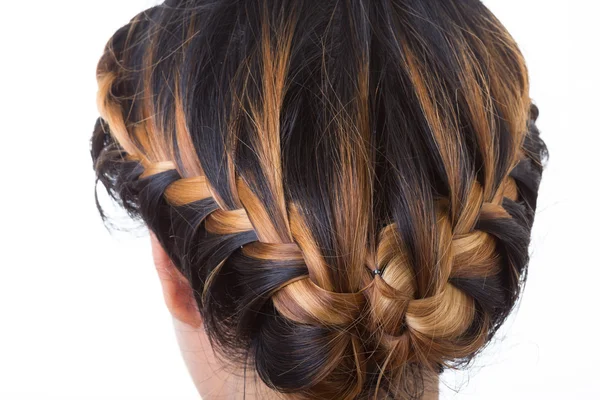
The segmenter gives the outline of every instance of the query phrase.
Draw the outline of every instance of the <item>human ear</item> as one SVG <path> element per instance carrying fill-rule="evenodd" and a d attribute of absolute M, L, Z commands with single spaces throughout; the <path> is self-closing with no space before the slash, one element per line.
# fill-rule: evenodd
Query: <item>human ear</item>
<path fill-rule="evenodd" d="M 188 281 L 180 272 L 173 263 L 163 248 L 155 234 L 150 229 L 150 235 L 153 259 L 161 284 L 165 303 L 168 309 L 174 318 L 192 327 L 197 328 L 201 326 L 201 317 L 194 298 L 192 289 Z"/>

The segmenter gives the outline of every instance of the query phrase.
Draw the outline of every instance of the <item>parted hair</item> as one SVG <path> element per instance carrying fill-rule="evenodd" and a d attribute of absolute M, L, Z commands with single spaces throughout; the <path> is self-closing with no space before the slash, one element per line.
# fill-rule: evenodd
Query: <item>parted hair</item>
<path fill-rule="evenodd" d="M 140 219 L 154 232 L 174 264 L 188 280 L 213 348 L 226 360 L 251 367 L 269 387 L 294 399 L 331 399 L 419 398 L 425 377 L 468 362 L 485 346 L 516 304 L 526 276 L 529 240 L 546 150 L 535 124 L 539 112 L 529 96 L 528 72 L 520 50 L 505 28 L 479 0 L 171 0 L 142 12 L 115 33 L 106 46 L 97 68 L 99 117 L 92 138 L 92 155 L 98 180 L 131 215 Z"/>

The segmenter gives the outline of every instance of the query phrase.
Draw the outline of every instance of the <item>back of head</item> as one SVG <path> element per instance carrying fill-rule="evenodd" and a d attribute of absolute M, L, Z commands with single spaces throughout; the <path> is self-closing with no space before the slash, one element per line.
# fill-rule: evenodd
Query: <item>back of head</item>
<path fill-rule="evenodd" d="M 247 363 L 271 389 L 303 399 L 408 398 L 419 396 L 423 377 L 470 360 L 489 340 L 514 306 L 524 280 L 544 147 L 534 126 L 538 110 L 530 101 L 526 65 L 512 37 L 479 0 L 304 1 L 300 0 L 172 0 L 139 14 L 112 37 L 98 66 L 100 118 L 93 137 L 93 154 L 99 179 L 132 215 L 142 217 L 191 286 L 213 347 L 229 361 Z"/>

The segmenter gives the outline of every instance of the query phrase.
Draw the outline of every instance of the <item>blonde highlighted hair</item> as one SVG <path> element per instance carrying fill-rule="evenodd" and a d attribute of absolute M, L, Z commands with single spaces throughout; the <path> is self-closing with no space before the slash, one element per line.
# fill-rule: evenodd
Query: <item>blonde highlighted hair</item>
<path fill-rule="evenodd" d="M 470 360 L 490 339 L 514 306 L 526 275 L 529 242 L 545 148 L 535 124 L 539 112 L 529 97 L 528 75 L 523 57 L 510 34 L 479 0 L 306 1 L 302 0 L 183 0 L 165 2 L 138 15 L 112 36 L 98 65 L 98 103 L 101 116 L 92 137 L 92 154 L 99 181 L 131 214 L 144 220 L 191 285 L 213 347 L 229 360 L 249 364 L 269 387 L 298 399 L 327 399 L 416 398 L 422 393 L 423 378 Z"/>

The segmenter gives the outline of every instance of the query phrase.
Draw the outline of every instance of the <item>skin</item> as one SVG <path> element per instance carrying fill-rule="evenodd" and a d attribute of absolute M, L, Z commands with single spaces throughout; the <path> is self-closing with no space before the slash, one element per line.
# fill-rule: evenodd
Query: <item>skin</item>
<path fill-rule="evenodd" d="M 202 320 L 194 299 L 191 288 L 186 279 L 176 268 L 162 247 L 154 234 L 150 230 L 150 235 L 153 259 L 157 273 L 161 283 L 165 303 L 172 316 L 177 339 L 182 355 L 192 379 L 203 400 L 234 400 L 241 399 L 250 400 L 259 399 L 263 400 L 284 399 L 281 395 L 271 390 L 257 377 L 247 370 L 244 380 L 244 371 L 228 366 L 217 357 L 214 352 L 202 325 Z M 438 378 L 436 377 L 427 383 L 426 392 L 421 400 L 438 400 Z"/>

